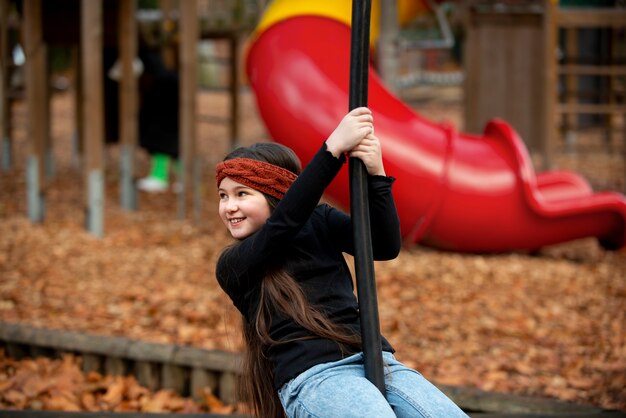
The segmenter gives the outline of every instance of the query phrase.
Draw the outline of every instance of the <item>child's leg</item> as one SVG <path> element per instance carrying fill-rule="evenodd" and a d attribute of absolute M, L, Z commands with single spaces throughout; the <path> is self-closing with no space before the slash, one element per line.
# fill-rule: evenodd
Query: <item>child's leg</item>
<path fill-rule="evenodd" d="M 151 155 L 151 165 L 150 172 L 148 176 L 139 180 L 137 184 L 138 189 L 141 190 L 151 192 L 162 192 L 167 190 L 169 183 L 169 178 L 170 158 L 167 154 L 155 153 Z"/>
<path fill-rule="evenodd" d="M 384 352 L 383 357 L 386 364 L 385 373 L 386 393 L 387 399 L 398 418 L 413 417 L 435 417 L 458 418 L 467 418 L 467 415 L 442 392 L 418 372 L 405 366 L 396 360 L 392 354 Z"/>
<path fill-rule="evenodd" d="M 150 177 L 152 177 L 167 183 L 169 179 L 170 158 L 168 155 L 160 153 L 156 153 L 151 155 L 152 165 L 150 173 Z"/>
<path fill-rule="evenodd" d="M 279 396 L 288 416 L 292 418 L 352 418 L 374 417 L 379 418 L 395 418 L 396 416 L 388 403 L 379 390 L 364 377 L 363 354 L 357 354 L 340 361 L 314 366 L 283 386 L 279 392 Z"/>

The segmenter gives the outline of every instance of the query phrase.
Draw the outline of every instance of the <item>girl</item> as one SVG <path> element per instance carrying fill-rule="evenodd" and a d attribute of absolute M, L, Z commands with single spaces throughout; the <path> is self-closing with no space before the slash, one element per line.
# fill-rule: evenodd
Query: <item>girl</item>
<path fill-rule="evenodd" d="M 396 258 L 401 248 L 399 222 L 391 192 L 393 178 L 385 175 L 379 140 L 374 136 L 372 114 L 368 108 L 361 107 L 348 112 L 301 174 L 299 160 L 290 149 L 275 143 L 262 143 L 234 150 L 216 168 L 220 217 L 237 243 L 225 249 L 219 258 L 216 271 L 218 281 L 242 315 L 244 338 L 247 346 L 242 383 L 242 399 L 251 403 L 257 415 L 261 417 L 349 417 L 467 417 L 462 411 L 417 372 L 402 365 L 393 357 L 394 348 L 382 337 L 387 399 L 365 378 L 360 336 L 359 312 L 350 272 L 342 253 L 352 253 L 353 241 L 350 216 L 319 201 L 327 187 L 347 160 L 345 154 L 362 160 L 367 170 L 373 254 L 376 261 Z"/>

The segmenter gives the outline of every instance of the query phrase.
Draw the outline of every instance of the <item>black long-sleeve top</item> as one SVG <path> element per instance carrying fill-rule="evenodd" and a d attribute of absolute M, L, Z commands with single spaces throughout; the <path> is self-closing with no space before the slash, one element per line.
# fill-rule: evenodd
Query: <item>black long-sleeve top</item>
<path fill-rule="evenodd" d="M 350 216 L 328 205 L 319 203 L 324 191 L 345 163 L 345 157 L 337 158 L 327 151 L 325 143 L 288 190 L 262 228 L 222 253 L 218 261 L 216 271 L 218 282 L 248 322 L 252 323 L 259 305 L 260 285 L 268 269 L 284 268 L 301 286 L 309 302 L 326 313 L 330 319 L 360 334 L 360 318 L 351 275 L 342 253 L 353 254 L 353 233 Z M 293 341 L 294 337 L 311 336 L 309 331 L 301 327 L 289 318 L 276 315 L 272 320 L 269 333 L 272 339 L 278 341 L 289 339 L 288 343 L 272 345 L 265 350 L 274 367 L 274 384 L 277 389 L 300 373 L 317 364 L 339 360 L 354 353 L 334 342 L 320 337 Z M 382 176 L 368 176 L 368 192 L 373 254 L 375 260 L 387 260 L 395 258 L 399 253 L 401 246 L 399 222 L 391 191 L 394 178 Z M 384 351 L 395 351 L 383 336 L 381 345 Z"/>

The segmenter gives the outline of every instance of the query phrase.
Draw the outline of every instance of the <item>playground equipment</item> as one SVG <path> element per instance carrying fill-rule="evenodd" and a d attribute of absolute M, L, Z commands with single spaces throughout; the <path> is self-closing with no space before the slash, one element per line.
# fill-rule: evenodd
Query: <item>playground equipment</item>
<path fill-rule="evenodd" d="M 53 47 L 70 51 L 74 85 L 70 88 L 75 96 L 76 150 L 75 161 L 83 169 L 85 228 L 95 236 L 104 236 L 105 182 L 105 115 L 103 87 L 103 48 L 118 47 L 121 72 L 119 83 L 119 133 L 115 132 L 120 148 L 119 193 L 121 207 L 128 210 L 137 209 L 135 156 L 138 145 L 138 81 L 133 72 L 133 62 L 137 55 L 139 31 L 162 35 L 164 60 L 168 67 L 175 67 L 180 77 L 180 192 L 178 196 L 178 218 L 187 217 L 189 200 L 193 202 L 194 218 L 199 218 L 201 197 L 199 184 L 202 162 L 196 147 L 197 44 L 199 40 L 218 40 L 228 42 L 230 75 L 229 89 L 230 107 L 228 120 L 231 144 L 239 139 L 238 62 L 241 40 L 253 27 L 262 3 L 255 0 L 187 0 L 179 3 L 171 0 L 160 1 L 157 9 L 139 10 L 135 1 L 105 2 L 96 0 L 30 1 L 0 0 L 0 172 L 10 171 L 14 165 L 10 110 L 17 95 L 7 87 L 13 65 L 8 58 L 9 41 L 19 33 L 25 56 L 23 67 L 25 94 L 20 91 L 19 98 L 23 97 L 27 110 L 26 180 L 27 214 L 33 223 L 44 223 L 48 185 L 53 175 L 49 168 L 53 163 L 49 85 L 48 51 Z"/>
<path fill-rule="evenodd" d="M 560 171 L 535 172 L 525 146 L 516 131 L 504 121 L 495 119 L 488 122 L 482 135 L 459 133 L 450 125 L 433 123 L 415 112 L 387 89 L 370 66 L 369 73 L 369 106 L 374 113 L 376 132 L 382 143 L 387 173 L 397 178 L 394 193 L 400 217 L 402 234 L 407 244 L 418 243 L 440 249 L 463 252 L 501 252 L 517 250 L 536 250 L 542 247 L 586 237 L 596 237 L 606 249 L 620 249 L 626 240 L 626 199 L 622 194 L 610 192 L 594 193 L 586 181 L 575 173 Z M 350 0 L 345 0 L 275 0 L 266 11 L 251 42 L 247 57 L 246 70 L 257 101 L 258 109 L 273 140 L 292 147 L 305 165 L 345 112 L 348 102 L 350 30 Z M 343 172 L 328 189 L 328 195 L 347 208 L 349 204 L 348 176 Z M 372 8 L 371 45 L 378 33 L 376 25 L 380 2 L 374 1 Z M 399 16 L 419 12 L 412 1 L 398 2 Z"/>

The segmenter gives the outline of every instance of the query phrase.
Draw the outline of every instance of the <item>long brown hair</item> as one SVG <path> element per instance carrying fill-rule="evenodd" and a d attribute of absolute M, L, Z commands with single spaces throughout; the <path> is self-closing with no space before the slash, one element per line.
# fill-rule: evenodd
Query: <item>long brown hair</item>
<path fill-rule="evenodd" d="M 242 316 L 242 331 L 246 348 L 243 358 L 242 376 L 239 381 L 240 399 L 250 405 L 254 414 L 263 418 L 285 418 L 285 413 L 274 385 L 273 376 L 273 366 L 267 355 L 267 348 L 277 344 L 289 342 L 273 340 L 270 335 L 271 317 L 277 313 L 290 318 L 297 324 L 311 333 L 311 337 L 301 337 L 297 339 L 316 338 L 326 338 L 337 342 L 342 348 L 346 346 L 357 348 L 361 348 L 361 339 L 359 335 L 331 321 L 326 314 L 309 303 L 300 285 L 282 269 L 278 268 L 268 272 L 262 281 L 258 308 L 255 317 L 248 320 Z M 276 143 L 258 143 L 251 146 L 238 148 L 230 153 L 224 160 L 241 157 L 260 160 L 274 164 L 299 174 L 301 170 L 300 162 L 291 149 Z M 279 199 L 265 195 L 272 211 L 277 205 Z"/>
<path fill-rule="evenodd" d="M 243 376 L 240 382 L 240 394 L 243 400 L 251 405 L 254 413 L 259 417 L 268 418 L 281 418 L 285 416 L 283 408 L 273 384 L 273 367 L 266 355 L 266 348 L 278 344 L 283 344 L 289 341 L 276 341 L 271 338 L 269 330 L 273 314 L 279 313 L 291 318 L 297 324 L 311 332 L 313 336 L 296 338 L 301 339 L 322 337 L 333 340 L 342 345 L 358 348 L 362 345 L 360 336 L 334 323 L 320 310 L 308 303 L 300 285 L 289 275 L 283 269 L 267 273 L 262 283 L 259 307 L 253 322 L 242 320 L 244 338 L 247 350 L 244 354 Z"/>

